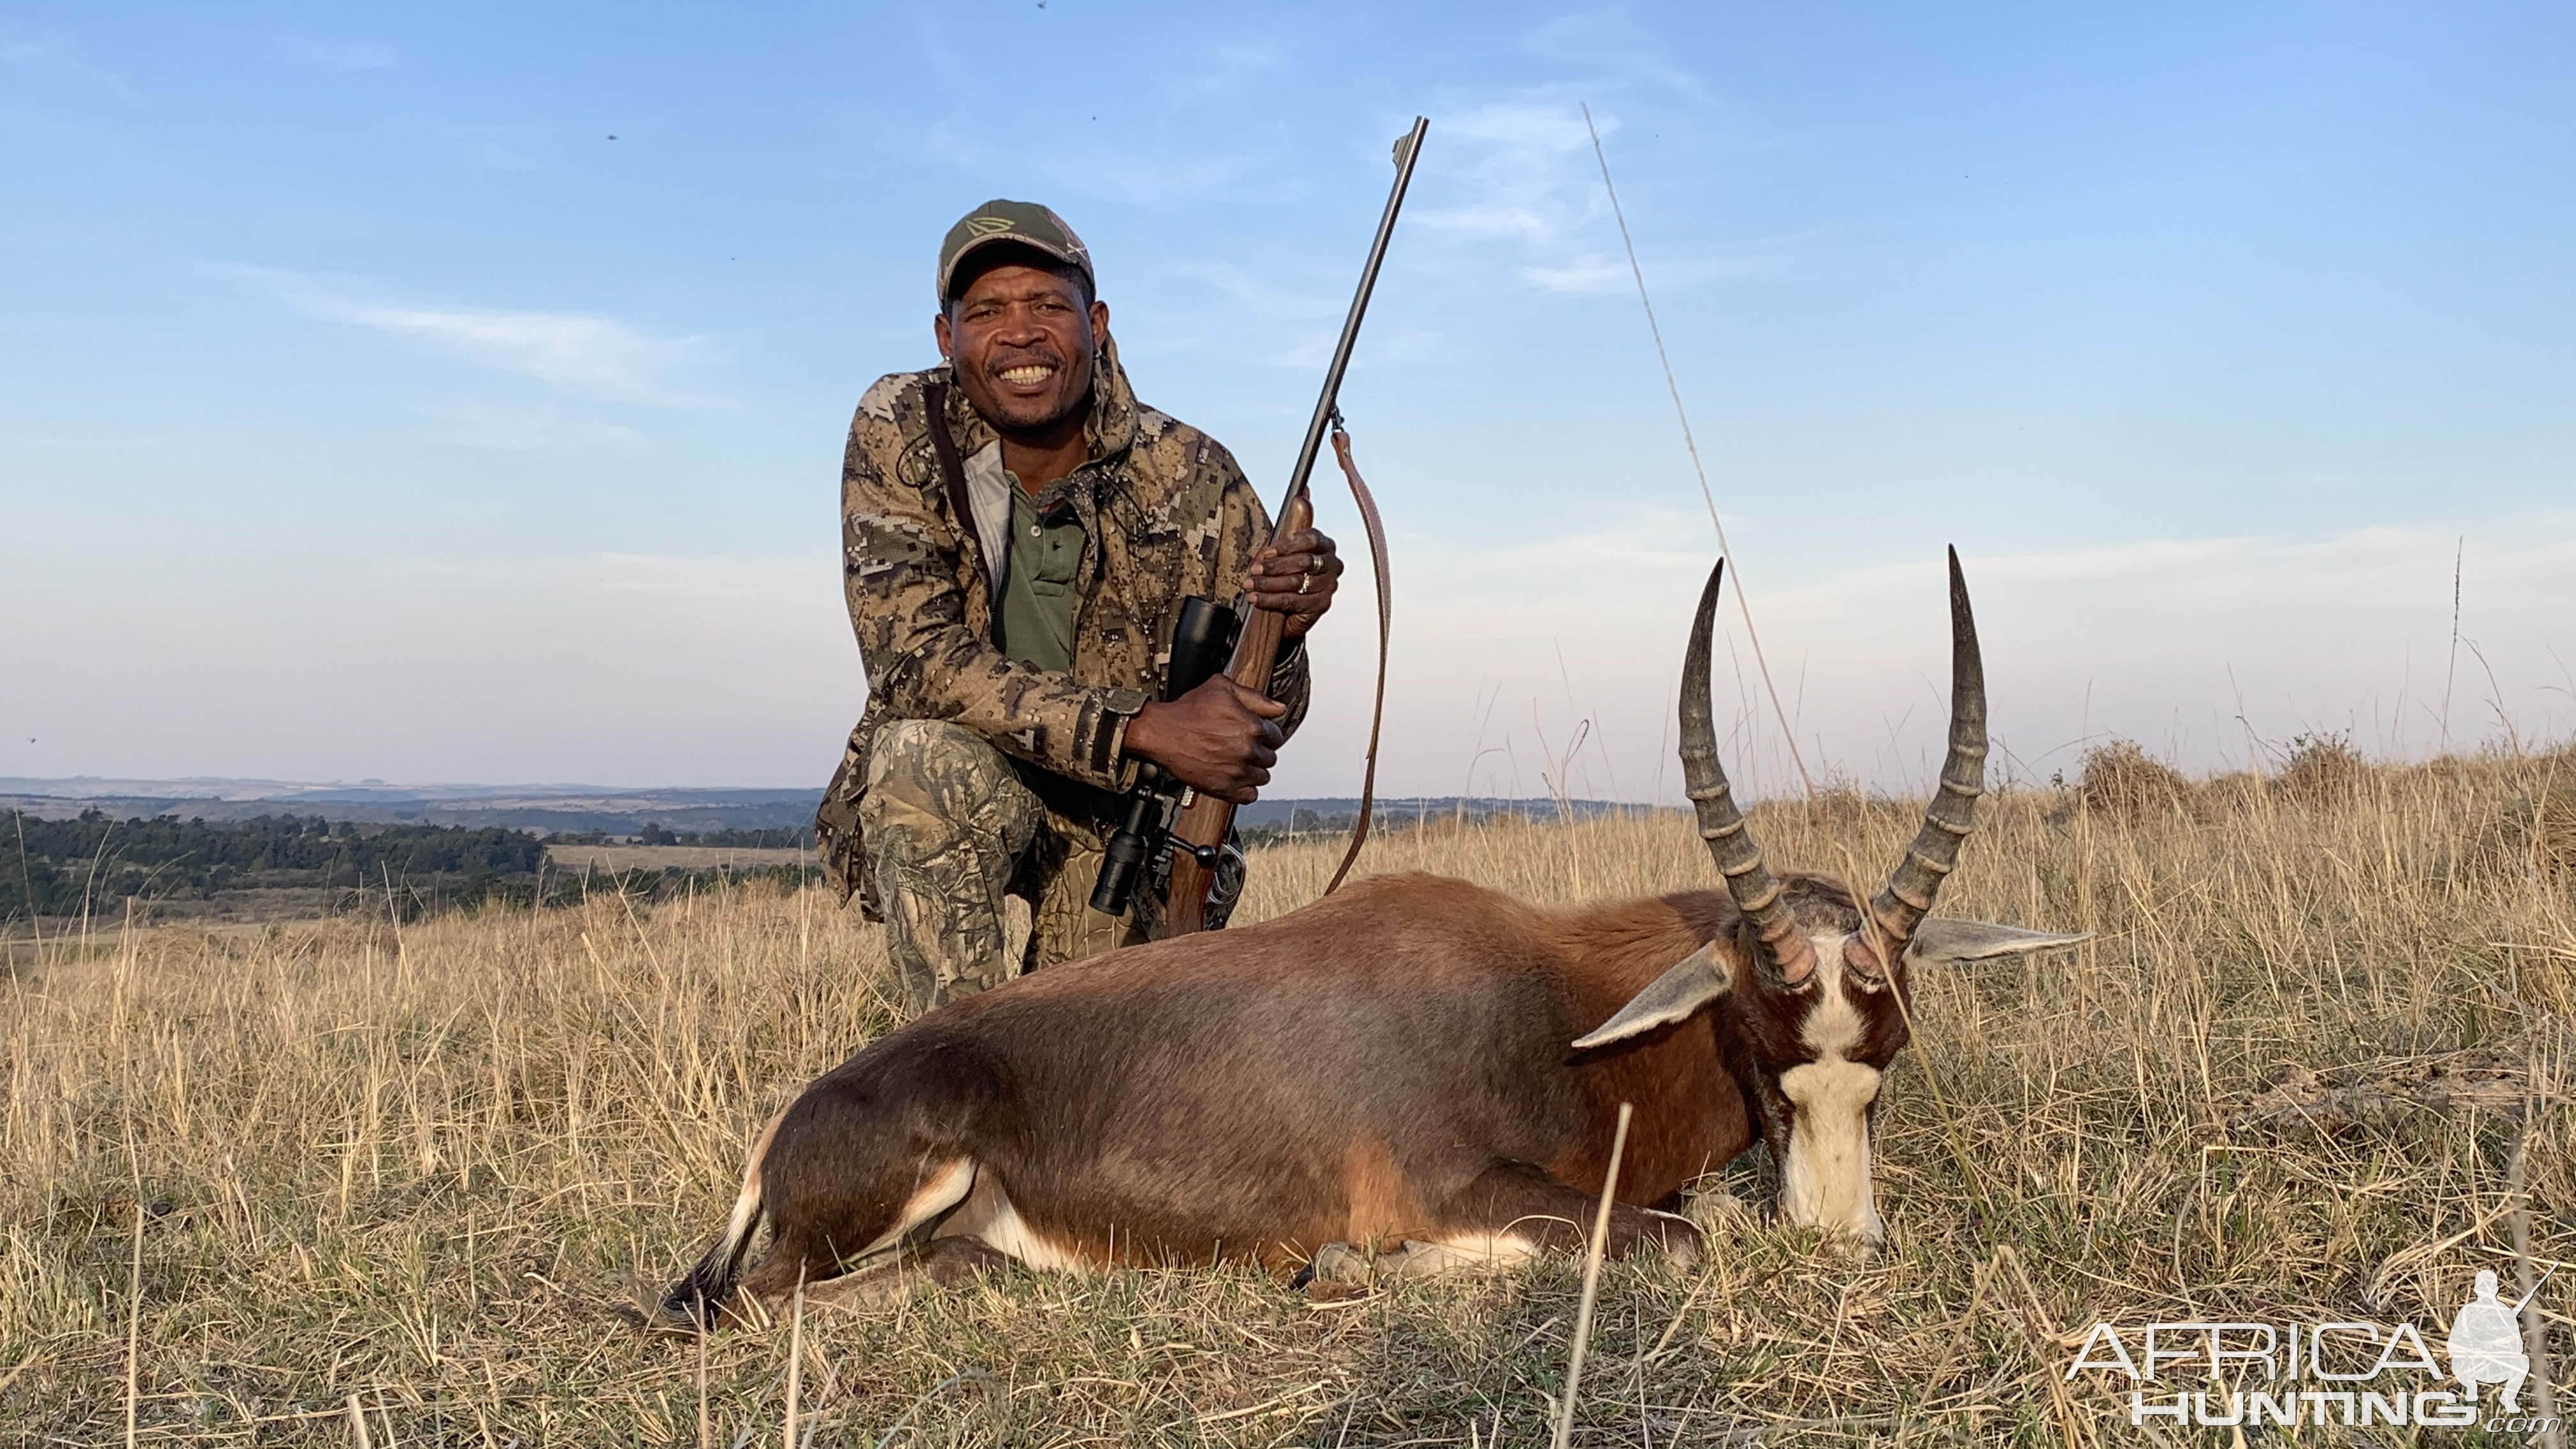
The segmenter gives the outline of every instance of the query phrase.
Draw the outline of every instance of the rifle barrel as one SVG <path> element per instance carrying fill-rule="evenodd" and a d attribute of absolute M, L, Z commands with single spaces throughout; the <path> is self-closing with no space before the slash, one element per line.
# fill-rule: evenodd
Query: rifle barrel
<path fill-rule="evenodd" d="M 1352 353 L 1428 127 L 1427 118 L 1418 116 L 1411 130 L 1396 144 L 1397 177 L 1371 244 L 1364 270 L 1331 360 L 1324 386 L 1295 462 L 1285 498 L 1293 499 L 1305 491 L 1336 408 L 1338 391 Z"/>
<path fill-rule="evenodd" d="M 1367 261 L 1281 506 L 1275 518 L 1274 541 L 1307 526 L 1313 517 L 1307 484 L 1328 429 L 1336 415 L 1338 393 L 1428 127 L 1427 118 L 1418 117 L 1409 133 L 1398 143 L 1395 158 L 1397 175 L 1369 251 Z M 1169 832 L 1174 844 L 1164 918 L 1166 934 L 1181 935 L 1205 929 L 1205 912 L 1221 848 L 1233 823 L 1235 806 L 1214 796 L 1196 793 L 1179 812 Z M 1256 608 L 1247 615 L 1226 673 L 1241 687 L 1259 693 L 1269 688 L 1284 634 L 1284 615 Z"/>

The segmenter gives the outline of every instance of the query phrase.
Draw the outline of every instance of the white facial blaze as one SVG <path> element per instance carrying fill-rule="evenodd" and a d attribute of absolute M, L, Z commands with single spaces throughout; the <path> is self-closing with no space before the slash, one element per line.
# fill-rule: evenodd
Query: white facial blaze
<path fill-rule="evenodd" d="M 1863 1034 L 1864 1022 L 1847 994 L 1842 975 L 1842 938 L 1815 939 L 1818 961 L 1817 1002 L 1801 1029 L 1801 1038 L 1817 1059 L 1782 1072 L 1779 1087 L 1793 1105 L 1788 1161 L 1783 1166 L 1782 1208 L 1790 1222 L 1876 1241 L 1884 1234 L 1872 1193 L 1868 1109 L 1877 1093 L 1881 1075 L 1878 1069 L 1847 1059 Z"/>

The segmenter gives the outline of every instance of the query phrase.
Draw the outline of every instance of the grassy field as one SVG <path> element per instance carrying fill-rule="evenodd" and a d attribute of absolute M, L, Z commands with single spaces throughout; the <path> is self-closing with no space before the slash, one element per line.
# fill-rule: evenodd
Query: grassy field
<path fill-rule="evenodd" d="M 1855 1257 L 1764 1221 L 1758 1151 L 1699 1202 L 1715 1251 L 1701 1267 L 1610 1266 L 1575 1432 L 1578 1444 L 2186 1443 L 2125 1422 L 2125 1397 L 2062 1373 L 2095 1320 L 2413 1318 L 2436 1341 L 2476 1267 L 2497 1267 L 2514 1296 L 2516 1225 L 2540 1267 L 2576 1258 L 2568 1053 L 2576 1003 L 2576 778 L 2569 754 L 2382 770 L 2329 759 L 2281 780 L 2178 783 L 2143 759 L 2104 757 L 2085 787 L 1997 799 L 1943 908 L 2098 937 L 2076 952 L 1915 980 L 1916 1044 L 1889 1075 L 1878 1131 L 1886 1250 Z M 690 1338 L 637 1332 L 631 1314 L 708 1241 L 730 1201 L 747 1135 L 787 1094 L 894 1021 L 878 933 L 824 895 L 757 888 L 666 903 L 443 917 L 56 940 L 0 988 L 0 1441 L 59 1443 L 362 1443 L 412 1445 L 781 1443 L 790 1371 L 788 1330 Z M 811 1444 L 1543 1445 L 1566 1360 L 1579 1265 L 1559 1263 L 1319 1305 L 1248 1272 L 1034 1276 L 805 1324 L 796 1386 Z M 1443 870 L 1547 902 L 1707 886 L 1712 871 L 1681 815 L 1661 813 L 1567 825 L 1408 830 L 1371 844 L 1368 868 Z M 1913 827 L 1915 805 L 1839 798 L 1755 814 L 1773 862 L 1877 880 Z M 1249 914 L 1280 913 L 1318 891 L 1332 852 L 1305 844 L 1259 855 Z M 2542 1292 L 2564 1378 L 2576 1268 Z"/>
<path fill-rule="evenodd" d="M 813 852 L 792 848 L 780 849 L 741 847 L 621 845 L 548 845 L 546 852 L 549 869 L 573 874 L 588 870 L 611 872 L 628 870 L 674 868 L 692 870 L 724 868 L 740 870 L 795 866 L 812 862 Z"/>

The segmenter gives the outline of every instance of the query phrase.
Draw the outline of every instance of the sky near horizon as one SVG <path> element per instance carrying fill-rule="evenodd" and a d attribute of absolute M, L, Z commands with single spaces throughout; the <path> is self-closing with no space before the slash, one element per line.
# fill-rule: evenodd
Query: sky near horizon
<path fill-rule="evenodd" d="M 905 6 L 88 6 L 21 0 L 0 32 L 0 774 L 819 785 L 865 695 L 836 576 L 837 463 L 852 404 L 872 378 L 931 362 L 931 256 L 947 224 L 988 196 L 1046 201 L 1086 237 L 1139 395 L 1223 439 L 1275 502 L 1411 116 L 1432 119 L 1423 163 L 1342 400 L 1393 536 L 1396 639 L 1382 785 L 1394 791 L 1676 798 L 1670 719 L 1682 633 L 1715 545 L 1578 109 L 1596 116 L 1776 681 L 1810 769 L 1901 789 L 1930 783 L 1944 705 L 1941 545 L 1959 546 L 1979 608 L 2002 760 L 2040 779 L 2113 733 L 2198 768 L 2237 766 L 2323 732 L 2409 756 L 2468 741 L 2568 737 L 2576 717 L 2576 13 L 2536 6 L 1175 6 L 1059 0 Z M 1365 587 L 1317 635 L 1318 706 L 1270 793 L 1349 794 L 1357 785 L 1371 664 Z M 1730 604 L 1717 699 L 1735 772 L 1768 792 L 1791 778 Z M 1320 515 L 1364 573 L 1356 518 L 1323 476 Z"/>

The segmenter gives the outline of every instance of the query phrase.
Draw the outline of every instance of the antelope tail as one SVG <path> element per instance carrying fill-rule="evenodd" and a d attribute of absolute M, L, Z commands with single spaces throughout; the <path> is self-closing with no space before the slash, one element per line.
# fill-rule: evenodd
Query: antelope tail
<path fill-rule="evenodd" d="M 787 1109 L 782 1108 L 766 1125 L 750 1151 L 738 1195 L 723 1235 L 664 1296 L 661 1307 L 664 1317 L 674 1327 L 698 1329 L 712 1327 L 716 1313 L 728 1302 L 750 1245 L 766 1215 L 761 1167 Z"/>

